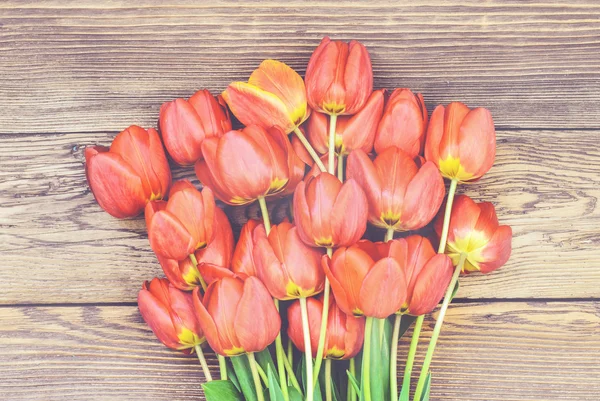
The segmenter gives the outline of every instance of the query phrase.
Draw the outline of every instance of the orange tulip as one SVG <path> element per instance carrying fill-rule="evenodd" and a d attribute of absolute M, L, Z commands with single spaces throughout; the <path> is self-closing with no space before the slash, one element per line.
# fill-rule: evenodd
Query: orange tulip
<path fill-rule="evenodd" d="M 169 259 L 182 260 L 186 258 L 197 250 L 203 248 L 213 239 L 214 233 L 213 225 L 215 218 L 215 203 L 211 189 L 206 187 L 200 192 L 188 181 L 179 181 L 173 185 L 168 202 L 162 201 L 155 201 L 147 204 L 145 214 L 149 240 L 151 247 L 156 254 Z"/>
<path fill-rule="evenodd" d="M 168 192 L 171 182 L 171 172 L 158 133 L 153 129 L 145 130 L 137 126 L 130 126 L 115 137 L 110 148 L 99 146 L 90 147 L 85 149 L 86 165 L 86 177 L 91 190 L 99 205 L 112 216 L 119 218 L 133 217 L 142 212 L 148 201 L 162 199 Z"/>
<path fill-rule="evenodd" d="M 307 297 L 320 293 L 323 289 L 325 277 L 321 265 L 322 251 L 307 245 L 300 239 L 296 227 L 287 222 L 272 226 L 268 237 L 262 225 L 254 231 L 254 259 L 258 276 L 265 285 L 273 297 L 280 300 L 286 300 Z"/>
<path fill-rule="evenodd" d="M 424 227 L 434 218 L 444 198 L 445 190 L 443 179 L 436 166 L 431 162 L 427 162 L 420 169 L 409 155 L 395 147 L 391 147 L 379 154 L 373 162 L 364 151 L 358 149 L 349 155 L 347 166 L 347 177 L 356 181 L 364 191 L 367 197 L 369 205 L 369 222 L 376 226 L 399 231 L 415 230 Z"/>
<path fill-rule="evenodd" d="M 496 138 L 494 124 L 490 112 L 483 108 L 470 109 L 462 103 L 451 103 L 445 108 L 441 105 L 437 107 L 432 114 L 428 129 L 425 150 L 425 158 L 435 163 L 444 177 L 462 182 L 475 180 L 481 177 L 490 169 L 494 162 L 496 147 Z"/>
<path fill-rule="evenodd" d="M 335 176 L 327 173 L 322 173 L 315 177 L 310 177 L 298 185 L 294 195 L 293 204 L 294 220 L 297 226 L 298 235 L 307 245 L 321 247 L 329 247 L 348 246 L 358 241 L 365 232 L 368 213 L 368 203 L 363 191 L 355 180 L 350 179 L 342 184 Z"/>
<path fill-rule="evenodd" d="M 224 211 L 217 207 L 214 210 L 214 238 L 208 243 L 206 247 L 196 250 L 194 254 L 198 264 L 202 264 L 206 263 L 218 266 L 227 267 L 231 264 L 234 242 L 231 226 Z M 179 289 L 192 291 L 196 286 L 201 285 L 201 275 L 196 265 L 188 258 L 179 261 L 174 259 L 170 259 L 157 255 L 157 257 L 166 276 L 170 281 L 174 285 Z"/>
<path fill-rule="evenodd" d="M 149 283 L 145 281 L 138 295 L 138 307 L 143 318 L 159 340 L 168 347 L 188 354 L 192 353 L 195 347 L 205 342 L 205 338 L 193 307 L 192 294 L 183 292 L 175 287 L 166 279 L 155 278 Z"/>
<path fill-rule="evenodd" d="M 349 247 L 343 247 L 336 250 L 331 259 L 325 255 L 322 259 L 322 264 L 329 281 L 338 306 L 347 314 L 380 318 L 386 318 L 401 309 L 407 299 L 407 281 L 406 274 L 401 264 L 402 243 L 398 240 L 393 240 L 386 243 L 373 243 L 363 240 Z"/>
<path fill-rule="evenodd" d="M 254 232 L 260 229 L 264 230 L 264 226 L 261 222 L 251 219 L 242 227 L 239 238 L 234 251 L 232 262 L 232 272 L 239 274 L 244 274 L 248 276 L 258 276 L 255 265 L 254 256 L 254 249 L 256 246 L 254 239 Z"/>
<path fill-rule="evenodd" d="M 408 285 L 406 300 L 399 313 L 417 316 L 429 313 L 435 308 L 444 295 L 446 290 L 450 283 L 454 270 L 450 258 L 443 254 L 437 254 L 428 239 L 417 235 L 413 235 L 396 241 L 400 243 L 397 259 L 405 273 Z"/>
<path fill-rule="evenodd" d="M 395 146 L 401 149 L 407 153 L 413 158 L 421 153 L 424 145 L 428 119 L 427 111 L 421 94 L 414 94 L 408 89 L 396 89 L 392 93 L 387 101 L 383 115 L 377 129 L 374 142 L 375 152 L 380 153 L 390 146 Z"/>
<path fill-rule="evenodd" d="M 327 327 L 323 357 L 327 359 L 347 360 L 357 355 L 361 348 L 363 343 L 365 322 L 363 318 L 358 318 L 343 312 L 336 304 L 334 299 L 330 299 Z M 317 353 L 323 307 L 322 297 L 307 298 L 307 307 L 312 355 L 314 359 Z M 287 332 L 290 339 L 301 352 L 305 353 L 300 302 L 296 301 L 288 307 L 287 314 L 289 324 Z"/>
<path fill-rule="evenodd" d="M 210 138 L 205 140 L 202 145 L 202 151 L 204 159 L 197 162 L 195 168 L 199 180 L 207 187 L 211 188 L 219 199 L 226 203 L 233 205 L 240 205 L 250 203 L 261 197 L 265 197 L 281 193 L 285 190 L 290 181 L 297 181 L 298 170 L 293 167 L 299 159 L 292 148 L 288 138 L 283 132 L 274 127 L 268 130 L 255 125 L 246 127 L 242 130 L 230 131 L 220 138 Z"/>
<path fill-rule="evenodd" d="M 250 277 L 243 281 L 239 278 L 231 277 L 224 277 L 210 284 L 202 300 L 199 288 L 194 289 L 193 296 L 194 306 L 202 329 L 211 348 L 222 356 L 233 356 L 242 354 L 262 351 L 274 341 L 280 331 L 281 323 L 279 314 L 268 291 L 258 278 Z"/>
<path fill-rule="evenodd" d="M 508 226 L 499 224 L 494 206 L 490 202 L 477 203 L 464 194 L 455 198 L 450 219 L 447 245 L 445 251 L 451 258 L 455 266 L 459 264 L 460 256 L 464 252 L 466 258 L 463 268 L 463 274 L 477 271 L 488 273 L 499 268 L 506 263 L 510 256 L 511 251 L 512 229 Z M 441 233 L 443 222 L 443 216 L 439 215 L 434 226 L 439 237 Z"/>
<path fill-rule="evenodd" d="M 220 97 L 216 99 L 207 89 L 197 92 L 187 100 L 180 98 L 163 104 L 160 109 L 159 124 L 162 137 L 167 151 L 176 163 L 182 165 L 193 165 L 201 156 L 201 145 L 206 137 L 219 137 L 232 129 L 232 125 L 227 108 Z"/>
<path fill-rule="evenodd" d="M 354 114 L 363 108 L 373 89 L 373 75 L 370 57 L 366 47 L 359 42 L 352 40 L 349 44 L 339 41 L 332 41 L 326 36 L 313 53 L 308 64 L 305 77 L 308 103 L 313 110 L 332 115 L 349 115 Z"/>
<path fill-rule="evenodd" d="M 362 109 L 352 116 L 340 116 L 337 120 L 335 142 L 335 149 L 337 154 L 345 155 L 349 154 L 352 150 L 361 149 L 367 153 L 372 152 L 377 127 L 383 111 L 384 99 L 385 90 L 377 90 L 372 93 L 366 104 Z M 325 114 L 314 112 L 308 120 L 306 126 L 309 141 L 319 154 L 325 154 L 328 152 L 329 130 L 329 119 Z"/>
<path fill-rule="evenodd" d="M 265 129 L 275 126 L 287 134 L 291 132 L 309 117 L 310 111 L 307 106 L 306 92 L 304 82 L 298 73 L 284 63 L 274 60 L 264 60 L 260 65 L 251 75 L 248 82 L 235 82 L 229 85 L 222 95 L 235 116 L 245 125 L 257 125 Z"/>

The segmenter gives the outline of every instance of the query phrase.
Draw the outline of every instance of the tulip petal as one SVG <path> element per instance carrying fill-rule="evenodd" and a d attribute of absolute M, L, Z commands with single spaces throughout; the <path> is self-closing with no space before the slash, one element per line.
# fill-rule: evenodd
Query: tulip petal
<path fill-rule="evenodd" d="M 290 281 L 296 285 L 303 294 L 305 296 L 313 295 L 323 290 L 325 276 L 321 266 L 321 259 L 324 253 L 322 248 L 316 248 L 308 246 L 299 238 L 297 227 L 290 227 L 288 233 L 284 236 L 283 251 L 283 258 L 284 266 Z M 308 294 L 312 289 L 313 293 Z"/>
<path fill-rule="evenodd" d="M 406 300 L 407 290 L 407 285 L 405 276 L 398 262 L 391 258 L 384 258 L 375 263 L 372 268 L 365 277 L 360 290 L 359 297 L 359 306 L 366 316 L 380 318 L 386 318 L 399 310 Z M 385 302 L 380 301 L 383 295 L 385 298 Z"/>
<path fill-rule="evenodd" d="M 109 152 L 97 153 L 93 154 L 94 150 L 86 150 L 86 173 L 89 185 L 92 192 L 99 205 L 106 211 L 113 216 L 117 218 L 123 218 L 136 216 L 143 210 L 147 199 L 143 189 L 142 181 L 133 168 L 126 163 L 119 155 Z"/>
<path fill-rule="evenodd" d="M 196 162 L 195 167 L 196 174 L 201 183 L 206 187 L 210 187 L 216 197 L 227 204 L 234 205 L 239 204 L 232 201 L 232 198 L 227 188 L 223 183 L 219 175 L 220 170 L 216 162 L 217 156 L 218 138 L 210 138 L 203 141 L 202 146 L 203 159 Z"/>
<path fill-rule="evenodd" d="M 237 275 L 227 268 L 216 265 L 209 263 L 199 263 L 198 268 L 200 274 L 204 280 L 208 285 L 225 277 L 235 278 L 238 277 Z"/>
<path fill-rule="evenodd" d="M 470 109 L 464 104 L 457 102 L 453 102 L 446 107 L 444 117 L 444 126 L 443 135 L 440 144 L 440 157 L 443 161 L 449 157 L 459 158 L 460 154 L 460 143 L 461 137 L 460 132 L 463 121 L 470 111 Z"/>
<path fill-rule="evenodd" d="M 443 105 L 438 105 L 434 110 L 431 116 L 427 130 L 425 145 L 425 159 L 434 162 L 439 168 L 439 162 L 441 158 L 440 151 L 440 145 L 444 132 L 444 121 L 445 109 Z"/>
<path fill-rule="evenodd" d="M 239 353 L 241 349 L 241 345 L 235 327 L 236 315 L 243 291 L 243 281 L 238 278 L 225 276 L 209 285 L 204 302 L 218 329 L 218 333 L 221 344 L 230 352 Z M 214 286 L 212 293 L 209 297 L 210 288 Z M 225 275 L 227 272 L 222 271 Z"/>
<path fill-rule="evenodd" d="M 404 198 L 403 207 L 403 216 L 401 226 L 402 230 L 414 230 L 422 228 L 430 222 L 436 215 L 443 201 L 445 193 L 445 188 L 443 179 L 438 169 L 433 162 L 426 162 L 412 179 L 408 185 Z"/>
<path fill-rule="evenodd" d="M 458 154 L 461 164 L 465 170 L 476 178 L 480 177 L 488 171 L 492 166 L 494 161 L 496 148 L 496 138 L 494 125 L 491 114 L 487 109 L 481 108 L 477 108 L 470 111 L 465 117 L 458 133 L 457 132 L 459 147 Z"/>
<path fill-rule="evenodd" d="M 167 211 L 177 217 L 194 241 L 194 249 L 203 247 L 212 240 L 214 235 L 213 228 L 215 203 L 211 189 L 207 187 L 200 192 L 194 188 L 187 188 L 176 192 L 171 195 L 166 208 Z"/>
<path fill-rule="evenodd" d="M 238 305 L 237 312 L 235 316 L 235 329 L 242 348 L 248 353 L 261 351 L 273 342 L 279 333 L 281 326 L 281 320 L 279 315 L 267 290 L 257 277 L 249 277 L 244 283 L 243 294 Z"/>
<path fill-rule="evenodd" d="M 348 50 L 347 59 L 343 75 L 345 90 L 346 107 L 345 114 L 354 114 L 360 110 L 366 103 L 373 90 L 373 72 L 370 57 L 368 51 L 362 43 L 352 40 L 348 46 Z"/>
<path fill-rule="evenodd" d="M 229 106 L 232 112 L 238 119 L 243 124 L 247 126 L 252 125 L 257 125 L 266 129 L 276 125 L 286 133 L 291 132 L 295 126 L 294 122 L 286 107 L 285 103 L 275 95 L 256 86 L 245 82 L 232 82 L 225 90 L 222 95 Z"/>
<path fill-rule="evenodd" d="M 312 221 L 306 197 L 305 189 L 306 185 L 305 182 L 300 182 L 296 188 L 293 199 L 293 210 L 294 220 L 298 228 L 298 233 L 301 239 L 309 246 L 315 246 L 312 234 Z"/>
<path fill-rule="evenodd" d="M 500 226 L 494 234 L 491 239 L 482 252 L 482 255 L 485 261 L 480 264 L 480 271 L 483 273 L 488 273 L 504 265 L 510 257 L 512 245 L 511 246 L 512 238 L 512 230 L 510 226 Z"/>
<path fill-rule="evenodd" d="M 179 98 L 170 102 L 163 104 L 160 109 L 159 121 L 160 129 L 164 144 L 168 152 L 175 162 L 180 165 L 191 165 L 201 157 L 201 144 L 205 137 L 205 134 L 200 116 L 196 112 L 193 106 L 184 99 Z"/>
<path fill-rule="evenodd" d="M 355 114 L 347 119 L 342 132 L 343 151 L 346 153 L 356 149 L 361 149 L 368 154 L 372 151 L 378 124 L 383 114 L 384 100 L 384 96 L 385 90 L 377 90 L 372 93 L 364 107 Z M 338 128 L 341 119 L 345 119 L 345 116 L 338 119 Z"/>
<path fill-rule="evenodd" d="M 365 233 L 368 215 L 368 204 L 367 199 L 363 191 L 355 180 L 351 179 L 345 182 L 338 194 L 333 207 L 334 212 L 331 216 L 331 225 L 333 233 L 338 237 L 334 237 L 334 242 L 336 246 L 348 246 L 358 241 Z"/>
<path fill-rule="evenodd" d="M 369 220 L 374 224 L 380 221 L 382 211 L 381 204 L 382 180 L 377 171 L 373 163 L 365 152 L 359 149 L 354 151 L 348 156 L 346 173 L 348 179 L 354 179 L 363 190 L 367 198 L 369 207 Z"/>
<path fill-rule="evenodd" d="M 447 255 L 437 254 L 426 263 L 416 278 L 409 303 L 408 313 L 414 316 L 417 316 L 429 313 L 435 308 L 444 295 L 453 275 L 453 266 L 451 260 Z"/>
<path fill-rule="evenodd" d="M 138 293 L 138 306 L 142 317 L 160 341 L 168 347 L 174 349 L 178 349 L 179 343 L 176 330 L 171 319 L 171 315 L 166 305 L 158 301 L 158 299 L 147 290 L 143 289 Z"/>
<path fill-rule="evenodd" d="M 355 247 L 346 248 L 339 248 L 334 254 L 331 262 L 327 265 L 323 264 L 323 267 L 330 281 L 338 306 L 348 314 L 354 314 L 360 306 L 360 293 L 362 284 L 371 267 L 374 263 L 373 259 L 364 251 Z"/>
<path fill-rule="evenodd" d="M 214 230 L 214 235 L 212 241 L 209 242 L 205 248 L 195 251 L 196 258 L 199 263 L 211 263 L 219 266 L 230 267 L 232 258 L 234 243 L 234 239 L 232 229 L 226 214 L 220 207 L 214 207 L 214 220 L 213 224 Z"/>
<path fill-rule="evenodd" d="M 155 213 L 148 231 L 148 236 L 151 247 L 155 253 L 170 259 L 182 260 L 189 256 L 195 249 L 196 242 L 179 219 L 172 214 L 164 210 Z"/>
<path fill-rule="evenodd" d="M 188 102 L 192 106 L 199 117 L 205 137 L 219 137 L 232 129 L 232 124 L 226 108 L 206 89 L 205 90 L 197 91 L 193 96 L 189 98 Z"/>
<path fill-rule="evenodd" d="M 225 355 L 223 346 L 222 346 L 216 324 L 203 303 L 199 287 L 194 289 L 192 296 L 194 308 L 201 328 L 210 346 L 213 350 L 221 355 L 227 356 Z M 209 285 L 203 299 L 209 299 L 212 297 L 212 293 L 214 289 L 214 285 Z"/>
<path fill-rule="evenodd" d="M 186 291 L 192 291 L 199 283 L 197 284 L 187 281 L 184 277 L 183 269 L 184 270 L 188 271 L 187 277 L 189 275 L 189 271 L 194 268 L 190 259 L 188 258 L 182 261 L 178 261 L 173 259 L 170 259 L 157 255 L 157 258 L 166 277 L 176 288 Z"/>
<path fill-rule="evenodd" d="M 264 231 L 264 227 L 259 221 L 251 219 L 242 227 L 238 241 L 235 248 L 232 260 L 232 271 L 236 273 L 243 273 L 249 276 L 256 276 L 257 274 L 254 261 L 253 252 L 255 245 L 253 239 L 253 233 L 257 226 L 261 225 Z"/>
<path fill-rule="evenodd" d="M 253 252 L 253 256 L 256 268 L 258 278 L 262 281 L 273 297 L 280 300 L 287 299 L 286 286 L 289 280 L 289 278 L 286 273 L 282 268 L 281 263 L 283 259 L 281 246 L 277 242 L 277 236 L 278 227 L 274 225 L 268 239 L 264 230 L 258 229 L 254 230 L 254 240 L 255 246 Z M 268 240 L 273 237 L 275 245 Z M 281 255 L 279 260 L 277 254 Z"/>
<path fill-rule="evenodd" d="M 300 75 L 286 64 L 275 60 L 264 60 L 256 70 L 251 75 L 249 79 L 248 84 L 255 86 L 262 90 L 273 94 L 282 101 L 287 110 L 289 117 L 295 126 L 300 125 L 308 117 L 307 110 L 306 90 L 304 82 Z"/>

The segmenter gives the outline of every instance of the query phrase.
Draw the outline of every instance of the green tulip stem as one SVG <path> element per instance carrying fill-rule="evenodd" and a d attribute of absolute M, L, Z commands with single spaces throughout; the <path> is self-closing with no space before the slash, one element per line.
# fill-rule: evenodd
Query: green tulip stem
<path fill-rule="evenodd" d="M 276 338 L 276 352 L 277 366 L 281 387 L 283 397 L 285 401 L 289 401 L 289 394 L 287 384 L 285 364 L 284 360 L 288 359 L 286 358 L 282 343 L 281 332 L 279 332 Z M 279 311 L 279 300 L 273 299 L 277 310 Z"/>
<path fill-rule="evenodd" d="M 287 358 L 284 358 L 284 362 L 285 368 L 288 374 L 288 378 L 289 378 L 293 387 L 297 389 L 300 394 L 302 394 L 302 390 L 293 370 L 292 363 L 292 361 Z"/>
<path fill-rule="evenodd" d="M 326 359 L 325 362 L 325 385 L 326 401 L 331 401 L 333 400 L 332 393 L 332 362 L 330 359 Z"/>
<path fill-rule="evenodd" d="M 420 400 L 433 355 L 435 350 L 436 344 L 440 334 L 444 318 L 450 302 L 453 295 L 454 289 L 458 281 L 459 276 L 463 268 L 467 256 L 465 253 L 461 253 L 459 261 L 456 267 L 449 286 L 448 287 L 442 304 L 436 322 L 422 367 L 414 398 L 414 400 Z"/>
<path fill-rule="evenodd" d="M 452 179 L 449 190 L 446 205 L 444 216 L 443 226 L 439 244 L 438 253 L 444 253 L 446 246 L 447 242 L 450 219 L 454 198 L 457 187 L 458 182 L 456 179 Z"/>
<path fill-rule="evenodd" d="M 373 317 L 366 317 L 365 331 L 364 338 L 361 375 L 362 377 L 362 385 L 364 396 L 364 401 L 372 401 L 371 393 L 370 372 L 371 347 L 371 343 L 373 327 Z"/>
<path fill-rule="evenodd" d="M 348 380 L 347 393 L 347 401 L 356 401 L 357 397 L 357 395 L 355 391 L 354 386 Z M 356 366 L 355 358 L 351 358 L 349 362 L 349 370 L 351 374 L 355 379 L 356 377 L 356 369 L 355 364 Z"/>
<path fill-rule="evenodd" d="M 397 369 L 397 361 L 398 345 L 400 329 L 402 315 L 398 314 L 394 317 L 394 322 L 392 338 L 390 360 L 390 393 L 393 401 L 398 399 Z"/>
<path fill-rule="evenodd" d="M 271 225 L 267 206 L 265 198 L 261 195 L 258 199 L 263 220 L 265 228 L 265 229 L 267 235 L 269 234 L 271 229 Z"/>
<path fill-rule="evenodd" d="M 213 380 L 209 369 L 203 352 L 200 344 L 199 344 L 195 346 L 195 350 L 201 366 L 205 377 L 207 382 L 209 382 Z"/>
<path fill-rule="evenodd" d="M 313 383 L 313 366 L 310 331 L 308 316 L 307 303 L 306 298 L 302 297 L 299 300 L 301 308 L 301 312 L 303 332 L 304 346 L 305 350 L 306 370 L 306 401 L 314 401 L 314 391 L 312 386 L 311 388 L 311 383 Z"/>
<path fill-rule="evenodd" d="M 287 358 L 290 365 L 293 365 L 293 347 L 291 339 L 288 338 L 287 343 Z"/>
<path fill-rule="evenodd" d="M 206 292 L 207 286 L 206 282 L 205 281 L 201 275 L 199 273 L 199 278 L 201 286 L 204 292 Z M 197 260 L 194 253 L 189 254 L 189 258 L 195 267 L 197 268 L 198 264 Z"/>
<path fill-rule="evenodd" d="M 317 165 L 322 172 L 326 172 L 327 169 L 314 149 L 306 137 L 298 127 L 294 127 L 294 132 L 305 148 Z"/>
<path fill-rule="evenodd" d="M 321 329 L 319 335 L 319 339 L 315 363 L 313 379 L 313 387 L 317 386 L 320 369 L 322 364 L 325 344 L 327 328 L 330 299 L 330 284 L 328 279 L 326 276 L 324 285 L 323 310 L 321 320 Z M 332 248 L 328 247 L 327 250 L 327 254 L 331 259 L 333 251 Z"/>
<path fill-rule="evenodd" d="M 337 115 L 334 114 L 330 115 L 329 136 L 329 143 L 328 166 L 328 172 L 333 175 L 335 168 L 335 137 L 336 133 Z"/>
<path fill-rule="evenodd" d="M 262 384 L 261 383 L 261 379 L 258 370 L 258 365 L 254 356 L 254 353 L 248 353 L 247 355 L 249 362 L 255 386 L 258 401 L 265 401 Z"/>
<path fill-rule="evenodd" d="M 226 363 L 227 363 L 224 356 L 217 354 L 218 360 L 219 361 L 220 377 L 221 380 L 228 380 L 227 373 L 227 367 Z"/>
<path fill-rule="evenodd" d="M 337 158 L 337 176 L 339 180 L 343 183 L 344 181 L 344 156 L 341 154 L 339 154 Z"/>
<path fill-rule="evenodd" d="M 260 377 L 262 380 L 266 388 L 269 388 L 269 382 L 268 377 L 266 373 L 262 367 L 257 362 L 256 367 Z"/>
<path fill-rule="evenodd" d="M 412 372 L 413 367 L 420 334 L 424 318 L 424 315 L 420 315 L 416 320 L 410 345 L 406 363 L 402 385 L 402 389 L 403 388 L 409 389 L 411 380 Z"/>
<path fill-rule="evenodd" d="M 393 239 L 394 235 L 394 231 L 393 227 L 388 227 L 386 233 L 384 242 L 387 242 Z"/>

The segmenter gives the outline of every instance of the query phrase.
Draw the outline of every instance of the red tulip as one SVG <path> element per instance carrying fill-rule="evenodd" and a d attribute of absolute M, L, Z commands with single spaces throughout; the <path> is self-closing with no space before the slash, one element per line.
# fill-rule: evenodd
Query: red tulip
<path fill-rule="evenodd" d="M 284 63 L 274 60 L 264 60 L 260 65 L 251 75 L 248 82 L 235 82 L 229 85 L 222 95 L 234 114 L 243 125 L 257 125 L 265 129 L 275 126 L 287 134 L 291 132 L 309 117 L 310 111 L 307 106 L 306 92 L 304 82 L 298 73 Z"/>
<path fill-rule="evenodd" d="M 420 169 L 410 156 L 403 151 L 395 147 L 391 147 L 378 155 L 373 162 L 363 150 L 356 150 L 348 157 L 347 170 L 347 177 L 356 181 L 364 191 L 367 197 L 369 205 L 369 222 L 376 226 L 401 231 L 420 229 L 429 223 L 435 216 L 444 198 L 445 190 L 443 179 L 436 166 L 431 162 L 427 162 Z"/>
<path fill-rule="evenodd" d="M 262 225 L 254 231 L 254 260 L 259 278 L 265 285 L 273 297 L 280 300 L 285 300 L 311 296 L 320 293 L 323 289 L 325 276 L 321 267 L 321 259 L 323 252 L 307 245 L 300 239 L 296 227 L 287 222 L 272 226 L 268 238 Z"/>
<path fill-rule="evenodd" d="M 363 318 L 358 318 L 343 312 L 336 304 L 334 300 L 330 299 L 327 327 L 323 357 L 327 359 L 350 359 L 357 355 L 363 344 L 365 322 Z M 312 355 L 316 359 L 321 325 L 321 319 L 323 308 L 322 297 L 307 298 L 307 307 L 311 345 Z M 300 302 L 296 301 L 288 307 L 287 314 L 289 323 L 287 332 L 290 339 L 301 352 L 305 353 Z"/>
<path fill-rule="evenodd" d="M 352 150 L 361 149 L 367 153 L 372 152 L 377 127 L 383 111 L 384 99 L 384 94 L 385 90 L 377 90 L 372 93 L 367 103 L 362 109 L 352 116 L 342 116 L 338 117 L 336 126 L 335 149 L 337 154 L 348 155 Z M 325 114 L 314 112 L 308 120 L 306 126 L 309 141 L 318 153 L 323 154 L 328 153 L 329 129 L 329 119 Z"/>
<path fill-rule="evenodd" d="M 205 140 L 202 145 L 202 151 L 204 159 L 197 162 L 195 168 L 197 176 L 204 185 L 211 188 L 217 197 L 226 203 L 233 205 L 240 205 L 252 202 L 258 198 L 278 194 L 285 190 L 290 181 L 296 181 L 297 171 L 292 167 L 298 161 L 298 157 L 292 148 L 288 138 L 283 132 L 276 128 L 265 130 L 258 126 L 248 126 L 242 130 L 229 132 L 220 138 L 210 138 Z"/>
<path fill-rule="evenodd" d="M 430 313 L 444 296 L 446 290 L 450 283 L 454 270 L 450 258 L 446 255 L 436 253 L 428 239 L 417 235 L 413 235 L 397 241 L 401 244 L 398 248 L 397 259 L 405 273 L 408 285 L 407 290 L 407 299 L 399 312 L 417 316 Z"/>
<path fill-rule="evenodd" d="M 380 153 L 391 146 L 395 146 L 401 149 L 414 158 L 422 152 L 425 141 L 425 137 L 428 119 L 427 111 L 421 94 L 414 94 L 408 89 L 395 89 L 387 101 L 383 115 L 377 129 L 374 145 L 376 153 Z"/>
<path fill-rule="evenodd" d="M 346 313 L 358 316 L 364 315 L 369 317 L 386 318 L 402 308 L 407 299 L 407 278 L 399 257 L 402 251 L 402 243 L 398 240 L 393 240 L 386 243 L 373 243 L 363 240 L 349 247 L 343 247 L 336 250 L 331 259 L 325 255 L 322 260 L 322 264 L 329 281 L 338 306 Z"/>
<path fill-rule="evenodd" d="M 111 215 L 118 218 L 123 218 L 136 216 L 143 210 L 148 201 L 161 199 L 167 194 L 171 181 L 171 172 L 158 133 L 152 128 L 147 131 L 137 126 L 130 126 L 115 137 L 110 149 L 100 146 L 89 147 L 85 149 L 86 163 L 86 176 L 91 190 L 100 206 Z"/>
<path fill-rule="evenodd" d="M 451 103 L 445 108 L 441 105 L 437 107 L 432 114 L 428 129 L 425 150 L 425 158 L 435 163 L 439 168 L 444 177 L 462 182 L 475 180 L 481 177 L 490 169 L 494 162 L 496 147 L 496 139 L 494 125 L 490 112 L 483 108 L 470 109 L 462 103 Z"/>
<path fill-rule="evenodd" d="M 254 233 L 257 230 L 264 230 L 264 225 L 259 221 L 251 219 L 242 227 L 239 238 L 234 251 L 232 262 L 232 271 L 239 274 L 240 273 L 249 276 L 258 276 L 256 270 L 253 252 L 256 246 L 254 238 L 255 238 Z"/>
<path fill-rule="evenodd" d="M 332 115 L 349 115 L 354 114 L 363 108 L 373 89 L 373 75 L 370 57 L 364 45 L 354 40 L 348 44 L 340 41 L 332 41 L 326 36 L 313 53 L 308 64 L 305 78 L 308 102 L 313 110 Z"/>
<path fill-rule="evenodd" d="M 321 247 L 329 247 L 348 246 L 358 241 L 365 232 L 368 213 L 368 204 L 364 193 L 355 180 L 351 179 L 342 184 L 335 176 L 327 173 L 322 173 L 315 177 L 309 177 L 306 182 L 302 182 L 297 186 L 294 196 L 293 204 L 294 220 L 297 226 L 298 235 L 307 245 Z"/>
<path fill-rule="evenodd" d="M 215 217 L 215 203 L 211 189 L 206 187 L 200 193 L 189 181 L 179 181 L 173 185 L 168 202 L 162 201 L 156 201 L 148 203 L 145 214 L 149 239 L 151 247 L 156 254 L 169 259 L 182 260 L 186 258 L 197 250 L 203 248 L 213 239 L 214 231 L 213 225 Z"/>
<path fill-rule="evenodd" d="M 511 251 L 512 229 L 508 226 L 499 224 L 494 206 L 490 202 L 477 203 L 467 196 L 461 195 L 455 198 L 450 219 L 447 245 L 445 251 L 451 258 L 455 266 L 459 263 L 461 253 L 465 253 L 466 257 L 463 269 L 463 273 L 478 271 L 488 273 L 499 268 L 506 263 L 510 256 Z M 434 226 L 439 237 L 441 233 L 443 222 L 443 216 L 439 215 Z"/>
<path fill-rule="evenodd" d="M 215 98 L 207 89 L 197 92 L 188 100 L 180 98 L 163 104 L 160 110 L 159 122 L 161 133 L 166 149 L 174 161 L 181 165 L 191 165 L 201 158 L 201 145 L 205 138 L 212 137 L 219 137 L 232 129 L 231 121 L 226 107 L 221 98 Z"/>
<path fill-rule="evenodd" d="M 224 211 L 217 207 L 214 210 L 214 237 L 205 247 L 195 251 L 195 257 L 199 265 L 205 263 L 225 267 L 229 267 L 231 263 L 234 243 L 233 235 L 230 223 Z M 170 259 L 157 255 L 157 257 L 166 276 L 177 288 L 191 291 L 197 286 L 201 286 L 201 275 L 196 265 L 188 258 L 179 261 L 174 259 Z"/>
<path fill-rule="evenodd" d="M 223 356 L 233 356 L 242 354 L 262 351 L 274 341 L 280 331 L 281 323 L 279 314 L 268 291 L 257 277 L 250 277 L 243 281 L 239 278 L 231 277 L 224 277 L 209 285 L 203 300 L 198 287 L 193 291 L 194 306 L 202 328 L 208 342 L 213 350 Z"/>
<path fill-rule="evenodd" d="M 205 340 L 200 324 L 195 314 L 192 298 L 192 294 L 183 292 L 175 287 L 166 279 L 155 278 L 149 283 L 145 281 L 138 295 L 138 307 L 143 318 L 159 340 L 169 348 L 180 350 L 188 354 L 193 352 L 195 346 L 202 344 Z"/>

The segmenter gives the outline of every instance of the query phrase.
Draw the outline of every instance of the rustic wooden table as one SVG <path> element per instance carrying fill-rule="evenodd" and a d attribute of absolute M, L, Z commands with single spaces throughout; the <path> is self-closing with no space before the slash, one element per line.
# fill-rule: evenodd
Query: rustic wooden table
<path fill-rule="evenodd" d="M 450 2 L 438 0 L 405 2 L 357 1 L 303 3 L 296 0 L 243 2 L 203 1 L 46 0 L 42 1 L 1 0 L 0 13 L 0 400 L 201 400 L 201 374 L 196 360 L 170 351 L 158 343 L 139 316 L 135 300 L 142 281 L 162 273 L 148 245 L 143 219 L 118 221 L 99 209 L 85 182 L 82 151 L 89 144 L 108 144 L 117 132 L 131 124 L 155 126 L 161 103 L 176 97 L 186 97 L 204 86 L 217 93 L 233 80 L 244 80 L 263 58 L 279 58 L 303 73 L 311 52 L 325 34 L 344 40 L 357 39 L 366 44 L 372 54 L 376 87 L 408 87 L 424 93 L 428 107 L 455 100 L 491 109 L 497 126 L 498 152 L 495 166 L 480 183 L 459 188 L 476 199 L 495 202 L 502 221 L 514 227 L 514 252 L 507 266 L 486 277 L 474 275 L 463 280 L 458 299 L 450 309 L 433 366 L 432 400 L 599 400 L 600 383 L 600 159 L 600 4 L 594 0 L 533 2 L 499 0 Z M 237 223 L 257 211 L 229 210 Z M 193 173 L 175 170 L 175 178 L 193 177 Z M 406 352 L 407 338 L 399 346 Z"/>

